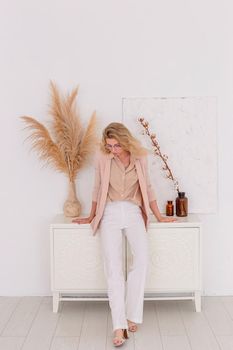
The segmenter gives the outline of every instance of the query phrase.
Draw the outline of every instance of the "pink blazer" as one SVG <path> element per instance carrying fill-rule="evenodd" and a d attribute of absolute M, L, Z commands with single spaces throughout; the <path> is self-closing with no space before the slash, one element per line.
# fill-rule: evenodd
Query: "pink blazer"
<path fill-rule="evenodd" d="M 95 159 L 95 180 L 93 189 L 92 194 L 92 201 L 97 201 L 96 214 L 90 224 L 93 231 L 93 235 L 96 235 L 99 224 L 103 214 L 106 202 L 110 176 L 110 171 L 111 159 L 115 156 L 111 153 L 105 154 L 99 150 Z M 150 209 L 149 202 L 156 200 L 156 197 L 154 189 L 151 185 L 148 170 L 148 165 L 147 156 L 143 157 L 135 157 L 135 165 L 138 176 L 143 201 L 141 211 L 142 209 L 142 214 L 145 224 L 146 230 L 148 229 L 149 217 Z"/>

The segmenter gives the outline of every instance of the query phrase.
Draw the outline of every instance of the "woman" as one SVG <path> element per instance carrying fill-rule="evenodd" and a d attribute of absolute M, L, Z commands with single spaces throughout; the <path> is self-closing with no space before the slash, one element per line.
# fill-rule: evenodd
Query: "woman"
<path fill-rule="evenodd" d="M 137 329 L 137 323 L 142 323 L 143 313 L 144 289 L 148 259 L 148 239 L 147 232 L 150 209 L 160 223 L 173 221 L 177 219 L 162 216 L 157 205 L 155 192 L 150 183 L 147 161 L 147 151 L 122 123 L 112 122 L 103 130 L 102 141 L 95 162 L 95 182 L 92 194 L 92 209 L 88 218 L 76 218 L 72 221 L 81 224 L 90 223 L 94 234 L 99 230 L 100 238 L 104 261 L 104 269 L 108 287 L 108 295 L 111 311 L 114 335 L 113 344 L 118 347 L 123 344 L 128 337 L 128 330 L 134 333 Z M 122 232 L 127 237 L 133 256 L 133 263 L 130 269 L 127 280 L 126 291 L 122 265 Z"/>

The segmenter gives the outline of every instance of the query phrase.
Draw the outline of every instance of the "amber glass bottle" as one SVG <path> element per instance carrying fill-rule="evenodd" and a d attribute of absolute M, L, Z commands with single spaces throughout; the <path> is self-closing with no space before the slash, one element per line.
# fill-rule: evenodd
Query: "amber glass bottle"
<path fill-rule="evenodd" d="M 178 197 L 176 199 L 176 215 L 180 217 L 184 217 L 188 215 L 188 200 L 186 196 L 185 198 L 185 192 L 178 192 Z"/>
<path fill-rule="evenodd" d="M 166 209 L 166 215 L 169 216 L 173 216 L 174 214 L 174 207 L 173 202 L 172 200 L 168 200 L 167 202 Z"/>

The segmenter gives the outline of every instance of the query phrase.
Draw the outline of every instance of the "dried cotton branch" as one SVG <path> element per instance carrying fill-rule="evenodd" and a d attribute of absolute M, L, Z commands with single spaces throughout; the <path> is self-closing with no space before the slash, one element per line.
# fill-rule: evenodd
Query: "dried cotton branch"
<path fill-rule="evenodd" d="M 177 180 L 173 175 L 171 170 L 167 162 L 168 158 L 169 157 L 165 154 L 162 154 L 160 147 L 155 134 L 150 132 L 149 127 L 149 123 L 142 117 L 141 116 L 138 120 L 141 124 L 143 126 L 144 130 L 143 134 L 145 134 L 149 136 L 153 147 L 153 154 L 160 157 L 163 163 L 162 169 L 167 172 L 166 177 L 171 180 L 173 181 L 174 185 L 176 191 L 179 192 L 179 185 Z"/>

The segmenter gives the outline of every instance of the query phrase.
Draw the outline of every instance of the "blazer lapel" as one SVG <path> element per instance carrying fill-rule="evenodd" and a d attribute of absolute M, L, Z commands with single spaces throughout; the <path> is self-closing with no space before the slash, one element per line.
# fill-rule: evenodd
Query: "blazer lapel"
<path fill-rule="evenodd" d="M 109 183 L 110 175 L 110 170 L 112 154 L 109 154 L 105 159 L 105 165 L 104 169 L 103 176 L 102 182 L 103 180 L 102 191 L 100 201 L 100 213 L 102 216 L 103 208 L 104 210 L 106 200 Z"/>
<path fill-rule="evenodd" d="M 146 185 L 143 174 L 140 161 L 137 158 L 135 161 L 135 166 L 137 171 L 139 183 L 140 186 L 143 199 L 144 205 L 146 212 L 147 213 L 149 213 L 149 209 L 147 204 L 148 202 L 146 195 L 146 191 L 147 191 Z"/>

